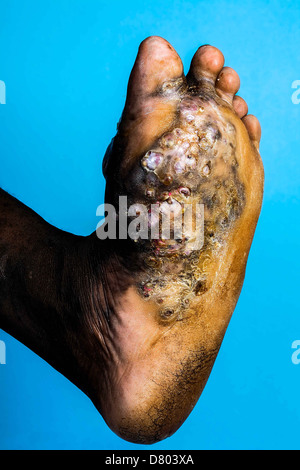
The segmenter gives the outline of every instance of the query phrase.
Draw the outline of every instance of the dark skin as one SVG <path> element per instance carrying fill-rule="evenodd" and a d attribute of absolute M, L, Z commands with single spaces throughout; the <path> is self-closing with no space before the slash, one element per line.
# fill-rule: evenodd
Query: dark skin
<path fill-rule="evenodd" d="M 110 427 L 123 438 L 135 442 L 150 444 L 171 435 L 184 421 L 197 401 L 206 383 L 242 287 L 247 259 L 261 206 L 263 183 L 263 170 L 258 151 L 260 127 L 256 117 L 247 114 L 247 106 L 243 99 L 235 96 L 239 86 L 237 73 L 224 65 L 224 58 L 219 50 L 210 46 L 199 48 L 194 57 L 187 78 L 183 74 L 181 61 L 171 45 L 161 38 L 153 37 L 142 42 L 129 82 L 127 99 L 117 135 L 107 152 L 104 162 L 104 172 L 107 182 L 105 201 L 116 204 L 119 195 L 126 195 L 131 203 L 149 204 L 156 200 L 162 205 L 167 190 L 170 203 L 180 203 L 186 198 L 205 204 L 205 246 L 199 251 L 190 253 L 188 242 L 183 244 L 175 257 L 165 245 L 135 243 L 131 240 L 99 240 L 96 233 L 84 238 L 64 232 L 50 225 L 30 209 L 0 189 L 0 327 L 23 343 L 76 385 L 91 399 Z M 170 164 L 173 170 L 161 168 L 160 173 L 147 166 L 151 149 L 166 156 L 171 148 L 175 149 Z M 186 138 L 190 148 L 186 163 L 190 169 L 183 174 L 172 162 L 184 147 Z"/>

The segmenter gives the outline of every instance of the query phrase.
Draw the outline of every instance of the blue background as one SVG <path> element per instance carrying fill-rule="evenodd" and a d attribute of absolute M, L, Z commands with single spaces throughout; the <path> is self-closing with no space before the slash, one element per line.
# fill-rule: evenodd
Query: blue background
<path fill-rule="evenodd" d="M 299 301 L 299 278 L 300 136 L 300 106 L 291 102 L 293 80 L 299 79 L 300 2 L 278 1 L 148 1 L 54 0 L 50 2 L 34 1 L 0 0 L 0 79 L 6 82 L 7 104 L 0 106 L 0 185 L 57 227 L 85 236 L 96 228 L 96 207 L 103 202 L 104 180 L 101 171 L 101 161 L 106 147 L 114 133 L 124 102 L 128 77 L 140 42 L 149 35 L 159 35 L 170 41 L 182 58 L 186 70 L 195 51 L 201 44 L 212 44 L 221 49 L 226 57 L 226 64 L 236 69 L 241 77 L 240 95 L 247 100 L 250 112 L 260 119 L 263 132 L 261 150 L 266 176 L 264 204 L 249 259 L 244 287 L 208 383 L 194 411 L 174 436 L 151 447 L 136 445 L 123 441 L 110 431 L 88 398 L 66 379 L 24 346 L 0 329 L 0 339 L 6 343 L 7 365 L 0 365 L 0 449 L 299 449 L 300 399 L 300 366 L 292 363 L 292 342 L 300 338 Z"/>

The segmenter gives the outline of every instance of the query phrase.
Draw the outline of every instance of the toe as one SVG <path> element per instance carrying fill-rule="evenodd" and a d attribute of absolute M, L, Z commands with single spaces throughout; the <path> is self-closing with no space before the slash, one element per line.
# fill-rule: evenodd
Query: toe
<path fill-rule="evenodd" d="M 259 147 L 259 144 L 261 136 L 261 128 L 260 124 L 258 120 L 255 116 L 251 115 L 246 115 L 242 120 L 247 130 L 250 137 L 250 138 L 257 148 Z"/>
<path fill-rule="evenodd" d="M 126 176 L 138 157 L 145 152 L 158 137 L 169 129 L 174 121 L 178 103 L 180 99 L 179 91 L 185 82 L 182 62 L 174 48 L 163 38 L 156 36 L 152 36 L 145 39 L 141 44 L 128 82 L 126 102 L 118 128 L 118 136 L 107 159 L 106 173 L 113 174 L 115 161 L 120 153 L 118 146 L 122 145 L 122 161 L 121 165 L 122 177 Z"/>
<path fill-rule="evenodd" d="M 234 95 L 232 104 L 234 109 L 238 116 L 238 117 L 242 118 L 247 115 L 248 110 L 248 106 L 244 99 L 239 96 L 235 96 Z"/>
<path fill-rule="evenodd" d="M 156 36 L 152 36 L 145 39 L 140 45 L 136 60 L 130 76 L 127 95 L 129 99 L 149 95 L 157 91 L 161 91 L 161 87 L 165 84 L 168 89 L 168 82 L 172 88 L 174 81 L 183 79 L 183 68 L 182 61 L 173 47 L 163 38 Z"/>
<path fill-rule="evenodd" d="M 220 72 L 217 78 L 216 83 L 216 89 L 219 95 L 228 102 L 232 103 L 233 98 L 239 89 L 240 85 L 240 80 L 238 74 L 232 68 L 228 67 L 224 67 Z"/>
<path fill-rule="evenodd" d="M 224 65 L 224 57 L 221 51 L 215 47 L 208 45 L 204 45 L 199 48 L 196 52 L 192 60 L 190 70 L 187 77 L 192 80 L 200 81 L 204 79 L 208 80 L 214 84 L 219 73 L 222 69 Z"/>

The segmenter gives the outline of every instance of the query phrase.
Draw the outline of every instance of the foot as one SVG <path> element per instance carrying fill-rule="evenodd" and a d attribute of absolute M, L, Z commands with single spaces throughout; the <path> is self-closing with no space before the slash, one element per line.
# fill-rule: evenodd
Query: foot
<path fill-rule="evenodd" d="M 109 273 L 119 291 L 112 292 L 113 306 L 109 314 L 109 325 L 103 337 L 107 348 L 105 386 L 98 384 L 97 374 L 93 373 L 93 400 L 110 427 L 123 438 L 131 441 L 149 444 L 165 438 L 178 429 L 194 407 L 206 383 L 242 287 L 247 259 L 260 211 L 263 192 L 263 168 L 258 149 L 261 132 L 258 120 L 247 112 L 247 103 L 237 93 L 240 83 L 237 73 L 232 69 L 224 66 L 224 57 L 218 49 L 207 45 L 199 48 L 192 59 L 190 70 L 185 77 L 179 56 L 168 42 L 158 37 L 150 37 L 141 44 L 129 81 L 127 99 L 116 137 L 108 149 L 104 163 L 104 172 L 107 181 L 106 202 L 117 205 L 119 195 L 127 195 L 128 204 L 143 204 L 151 211 L 153 204 L 163 209 L 164 205 L 182 211 L 186 204 L 202 204 L 204 208 L 204 234 L 202 246 L 195 246 L 193 235 L 188 234 L 179 241 L 175 238 L 131 241 L 115 250 L 119 274 Z"/>

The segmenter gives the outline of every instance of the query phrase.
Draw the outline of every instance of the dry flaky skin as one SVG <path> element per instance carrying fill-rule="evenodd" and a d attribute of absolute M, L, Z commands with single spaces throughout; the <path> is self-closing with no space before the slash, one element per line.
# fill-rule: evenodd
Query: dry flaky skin
<path fill-rule="evenodd" d="M 104 173 L 107 181 L 106 202 L 118 205 L 119 196 L 127 196 L 129 205 L 146 205 L 149 211 L 146 219 L 152 223 L 153 206 L 183 213 L 187 204 L 204 206 L 203 245 L 194 247 L 195 233 L 187 230 L 180 240 L 171 232 L 170 239 L 140 240 L 99 240 L 95 233 L 87 237 L 78 237 L 58 230 L 4 191 L 0 189 L 0 327 L 25 344 L 63 374 L 89 396 L 109 426 L 121 437 L 130 441 L 149 444 L 165 438 L 175 432 L 192 410 L 206 383 L 242 287 L 247 259 L 261 207 L 263 188 L 263 167 L 258 151 L 260 132 L 258 121 L 247 113 L 247 105 L 241 98 L 234 96 L 238 88 L 238 76 L 232 69 L 224 67 L 224 59 L 220 51 L 210 46 L 203 46 L 195 53 L 188 76 L 184 76 L 181 60 L 170 44 L 161 38 L 151 37 L 142 42 L 129 82 L 127 98 L 117 134 L 108 149 L 104 161 Z"/>

